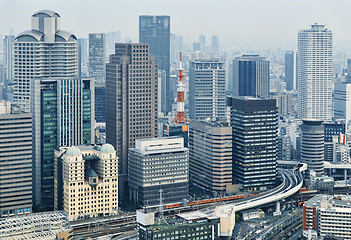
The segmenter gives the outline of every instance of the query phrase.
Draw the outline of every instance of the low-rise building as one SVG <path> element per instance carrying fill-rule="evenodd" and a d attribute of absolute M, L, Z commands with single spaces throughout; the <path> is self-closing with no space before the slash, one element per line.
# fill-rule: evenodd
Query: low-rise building
<path fill-rule="evenodd" d="M 220 223 L 219 218 L 215 216 L 211 216 L 198 211 L 194 212 L 179 214 L 175 217 L 164 222 L 146 221 L 144 220 L 153 216 L 148 213 L 144 213 L 148 215 L 147 217 L 142 217 L 143 213 L 139 211 L 139 218 L 137 219 L 138 227 L 138 240 L 162 240 L 173 239 L 186 240 L 205 239 L 218 240 L 220 239 L 219 230 Z"/>
<path fill-rule="evenodd" d="M 188 191 L 189 172 L 188 155 L 188 148 L 184 148 L 184 139 L 179 137 L 160 137 L 162 138 L 144 139 L 136 140 L 135 148 L 130 148 L 128 158 L 128 171 L 130 199 L 135 202 L 140 206 L 154 206 L 159 204 L 160 200 L 160 190 L 163 190 L 163 203 L 174 203 L 181 202 L 187 197 Z"/>
<path fill-rule="evenodd" d="M 101 146 L 97 145 L 86 145 L 67 147 L 61 147 L 55 150 L 55 209 L 62 210 L 67 214 L 70 222 L 85 217 L 96 217 L 100 215 L 115 215 L 118 208 L 118 157 L 116 157 L 116 152 L 113 146 L 109 144 L 105 144 Z"/>
<path fill-rule="evenodd" d="M 328 237 L 341 238 L 347 240 L 351 239 L 351 196 L 339 196 L 323 195 L 319 194 L 314 197 L 305 203 L 303 209 L 303 234 L 307 239 L 318 238 L 316 237 L 327 239 Z"/>

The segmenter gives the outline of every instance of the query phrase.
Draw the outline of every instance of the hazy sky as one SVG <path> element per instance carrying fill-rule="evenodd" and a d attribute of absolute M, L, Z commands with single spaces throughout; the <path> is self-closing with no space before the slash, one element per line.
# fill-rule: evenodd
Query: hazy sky
<path fill-rule="evenodd" d="M 209 43 L 210 36 L 215 34 L 219 36 L 222 42 L 243 42 L 247 41 L 262 42 L 283 42 L 296 43 L 297 31 L 303 29 L 316 22 L 327 25 L 333 32 L 334 42 L 346 45 L 351 44 L 351 0 L 0 0 L 0 34 L 8 34 L 13 27 L 15 34 L 30 28 L 30 19 L 32 14 L 38 10 L 49 9 L 56 11 L 61 15 L 61 25 L 63 30 L 71 31 L 79 37 L 86 36 L 90 32 L 104 32 L 120 30 L 123 37 L 130 36 L 134 41 L 138 41 L 138 16 L 142 14 L 159 15 L 171 15 L 171 33 L 182 34 L 187 41 L 197 40 L 199 34 L 205 34 Z"/>

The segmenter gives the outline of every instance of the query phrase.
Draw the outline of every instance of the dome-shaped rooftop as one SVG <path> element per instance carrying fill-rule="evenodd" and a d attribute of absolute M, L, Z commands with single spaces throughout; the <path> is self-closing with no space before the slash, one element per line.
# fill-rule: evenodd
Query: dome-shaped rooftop
<path fill-rule="evenodd" d="M 68 148 L 66 152 L 66 155 L 71 156 L 79 156 L 81 154 L 80 149 L 74 146 L 73 146 L 69 148 Z"/>
<path fill-rule="evenodd" d="M 100 152 L 109 153 L 113 153 L 115 151 L 114 147 L 110 144 L 103 144 L 101 147 Z"/>
<path fill-rule="evenodd" d="M 32 17 L 34 17 L 42 15 L 49 17 L 60 17 L 60 16 L 57 12 L 50 10 L 41 10 L 37 12 L 32 15 Z"/>

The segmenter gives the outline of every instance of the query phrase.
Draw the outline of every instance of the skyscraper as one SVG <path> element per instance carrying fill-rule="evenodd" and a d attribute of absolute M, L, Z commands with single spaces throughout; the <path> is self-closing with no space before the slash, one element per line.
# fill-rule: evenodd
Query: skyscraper
<path fill-rule="evenodd" d="M 15 108 L 11 108 L 11 103 L 7 101 L 0 101 L 0 184 L 0 218 L 30 213 L 32 209 L 32 119 L 31 114 L 26 113 L 22 113 Z"/>
<path fill-rule="evenodd" d="M 201 44 L 201 51 L 205 51 L 206 49 L 206 36 L 204 35 L 200 35 L 199 37 L 199 41 Z"/>
<path fill-rule="evenodd" d="M 277 151 L 277 132 L 278 124 L 276 103 L 276 99 L 263 99 L 248 97 L 228 97 L 228 105 L 231 109 L 231 122 L 233 137 L 233 184 L 242 184 L 243 188 L 249 190 L 264 190 L 274 185 L 276 181 Z"/>
<path fill-rule="evenodd" d="M 104 82 L 105 80 L 105 68 L 106 56 L 105 58 L 106 50 L 106 45 L 105 34 L 101 33 L 93 33 L 89 34 L 89 77 L 97 83 L 98 82 Z"/>
<path fill-rule="evenodd" d="M 270 64 L 265 58 L 258 55 L 244 55 L 233 60 L 233 82 L 232 89 L 234 96 L 246 96 L 267 98 L 269 95 Z"/>
<path fill-rule="evenodd" d="M 196 186 L 193 186 L 204 193 L 213 195 L 220 194 L 224 194 L 228 188 L 232 183 L 232 128 L 224 123 L 216 122 L 207 121 L 209 122 L 192 120 L 189 126 L 189 170 L 191 182 Z"/>
<path fill-rule="evenodd" d="M 13 82 L 13 78 L 14 70 L 13 72 L 14 60 L 13 58 L 14 54 L 14 42 L 15 36 L 13 35 L 5 35 L 4 42 L 4 53 L 3 51 L 4 56 L 5 76 L 5 86 L 9 85 L 8 84 Z"/>
<path fill-rule="evenodd" d="M 88 40 L 85 38 L 81 38 L 79 39 L 78 40 L 79 47 L 80 71 L 80 76 L 87 76 L 88 58 L 88 43 L 87 45 Z"/>
<path fill-rule="evenodd" d="M 345 119 L 347 124 L 348 125 L 351 120 L 351 81 L 346 81 L 348 82 L 335 82 L 334 87 L 334 92 L 333 96 L 334 100 L 334 119 Z"/>
<path fill-rule="evenodd" d="M 79 76 L 78 46 L 76 37 L 72 34 L 60 29 L 60 15 L 54 11 L 48 10 L 42 10 L 32 15 L 32 29 L 19 34 L 15 39 L 14 46 L 14 101 L 26 112 L 30 112 L 30 104 L 31 82 L 35 79 L 54 77 L 75 77 Z"/>
<path fill-rule="evenodd" d="M 217 35 L 213 35 L 211 39 L 211 51 L 214 53 L 219 53 L 219 37 Z"/>
<path fill-rule="evenodd" d="M 297 69 L 296 62 L 296 52 L 294 51 L 287 51 L 285 54 L 285 74 L 286 90 L 292 91 L 290 90 L 296 90 L 296 73 Z"/>
<path fill-rule="evenodd" d="M 162 104 L 162 109 L 160 110 L 166 114 L 171 111 L 171 106 L 173 102 L 173 99 L 171 99 L 170 88 L 170 16 L 155 16 L 143 15 L 139 17 L 139 43 L 149 43 L 150 54 L 154 56 L 159 68 L 166 71 L 166 91 L 161 94 L 166 95 L 161 99 L 167 102 Z"/>
<path fill-rule="evenodd" d="M 226 107 L 225 82 L 226 84 L 225 75 L 225 65 L 223 61 L 213 60 L 196 60 L 190 61 L 189 74 L 189 105 L 190 119 L 198 119 L 198 120 L 207 118 L 226 119 Z"/>
<path fill-rule="evenodd" d="M 299 31 L 298 36 L 297 74 L 298 90 L 298 96 L 299 116 L 302 118 L 317 118 L 323 120 L 332 120 L 332 72 L 332 32 L 323 25 L 320 25 L 316 23 L 309 29 Z"/>
<path fill-rule="evenodd" d="M 73 78 L 49 78 L 35 79 L 32 83 L 31 111 L 33 116 L 33 198 L 35 206 L 52 208 L 54 203 L 54 148 L 61 146 L 70 146 L 75 145 L 90 144 L 94 142 L 94 82 L 89 79 Z"/>
<path fill-rule="evenodd" d="M 134 147 L 136 139 L 156 138 L 158 134 L 157 107 L 158 79 L 157 75 L 158 71 L 154 57 L 149 54 L 149 48 L 148 44 L 129 43 L 116 43 L 115 54 L 110 55 L 110 60 L 106 67 L 106 106 L 106 134 L 107 142 L 112 144 L 115 148 L 119 157 L 120 181 L 120 191 L 122 197 L 127 197 L 124 193 L 123 187 L 126 187 L 128 170 L 128 149 Z"/>

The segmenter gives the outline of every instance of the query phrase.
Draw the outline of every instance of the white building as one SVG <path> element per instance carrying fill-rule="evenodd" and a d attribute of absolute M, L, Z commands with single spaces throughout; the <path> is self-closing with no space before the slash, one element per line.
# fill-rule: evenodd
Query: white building
<path fill-rule="evenodd" d="M 68 32 L 60 30 L 60 15 L 54 11 L 48 10 L 43 10 L 32 14 L 32 29 L 21 33 L 15 38 L 14 47 L 14 101 L 26 112 L 30 112 L 30 103 L 31 83 L 33 79 L 53 77 L 75 77 L 79 76 L 78 47 L 77 38 L 72 34 Z"/>
<path fill-rule="evenodd" d="M 351 82 L 336 82 L 334 85 L 334 119 L 345 119 L 348 126 L 350 119 L 351 121 Z"/>
<path fill-rule="evenodd" d="M 331 237 L 338 237 L 342 239 L 349 240 L 351 239 L 351 200 L 350 196 L 339 196 L 321 195 L 317 195 L 309 200 L 304 204 L 303 211 L 303 235 L 308 239 L 310 239 L 318 237 L 322 238 Z"/>
<path fill-rule="evenodd" d="M 118 157 L 116 157 L 116 152 L 113 146 L 109 144 L 105 144 L 100 146 L 85 145 L 68 147 L 61 147 L 55 151 L 55 209 L 63 210 L 67 214 L 70 222 L 86 216 L 92 217 L 96 217 L 100 215 L 113 215 L 117 213 L 118 205 Z"/>
<path fill-rule="evenodd" d="M 297 69 L 297 73 L 299 109 L 299 116 L 302 118 L 316 118 L 324 120 L 331 120 L 333 115 L 332 100 L 332 32 L 323 25 L 315 23 L 310 29 L 298 31 L 298 48 Z"/>

